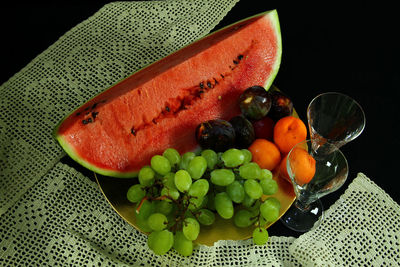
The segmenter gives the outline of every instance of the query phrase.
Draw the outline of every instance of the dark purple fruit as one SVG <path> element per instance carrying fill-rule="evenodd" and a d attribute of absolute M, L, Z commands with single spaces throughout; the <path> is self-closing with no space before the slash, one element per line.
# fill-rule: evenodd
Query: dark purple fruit
<path fill-rule="evenodd" d="M 217 152 L 222 152 L 230 148 L 234 147 L 235 141 L 235 130 L 232 125 L 228 121 L 220 119 L 215 119 L 217 120 L 212 120 L 204 122 L 198 125 L 195 132 L 196 139 L 200 146 L 204 149 L 211 149 Z"/>
<path fill-rule="evenodd" d="M 288 116 L 292 115 L 293 109 L 293 104 L 290 98 L 285 94 L 275 89 L 276 90 L 271 90 L 270 94 L 272 101 L 272 105 L 268 115 L 271 118 L 275 121 L 277 121 L 282 118 Z"/>
<path fill-rule="evenodd" d="M 254 129 L 252 123 L 248 120 L 242 115 L 241 115 L 234 117 L 229 121 L 232 125 L 235 131 L 236 138 L 235 141 L 236 147 L 243 148 L 247 148 L 252 144 L 255 139 L 255 134 Z"/>
<path fill-rule="evenodd" d="M 263 87 L 259 86 L 253 86 L 248 88 L 243 92 L 239 98 L 239 105 L 242 113 L 247 119 L 252 120 L 258 120 L 266 116 L 270 110 L 272 102 L 269 92 L 264 89 Z"/>

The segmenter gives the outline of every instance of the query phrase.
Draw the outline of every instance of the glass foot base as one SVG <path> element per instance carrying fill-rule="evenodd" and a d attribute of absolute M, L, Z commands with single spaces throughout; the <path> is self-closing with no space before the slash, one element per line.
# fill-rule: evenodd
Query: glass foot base
<path fill-rule="evenodd" d="M 296 202 L 292 205 L 280 219 L 283 224 L 287 227 L 295 231 L 300 232 L 306 232 L 315 227 L 319 225 L 323 219 L 323 207 L 321 202 L 322 201 L 318 200 L 312 203 L 311 203 L 308 209 L 304 210 L 300 209 L 296 203 Z"/>

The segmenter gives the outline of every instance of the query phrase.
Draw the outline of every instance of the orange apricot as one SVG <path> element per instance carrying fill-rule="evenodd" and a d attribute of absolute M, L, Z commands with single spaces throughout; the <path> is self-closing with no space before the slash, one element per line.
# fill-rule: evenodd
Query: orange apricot
<path fill-rule="evenodd" d="M 306 126 L 302 120 L 293 116 L 286 116 L 277 121 L 274 128 L 274 142 L 278 147 L 282 154 L 287 154 L 296 144 L 306 140 L 307 134 L 307 130 Z"/>
<path fill-rule="evenodd" d="M 252 154 L 252 160 L 257 163 L 260 167 L 264 169 L 273 170 L 280 163 L 281 159 L 281 155 L 279 150 L 277 146 L 273 143 L 265 139 L 256 139 L 250 146 L 248 149 Z"/>
<path fill-rule="evenodd" d="M 316 161 L 306 150 L 302 148 L 296 147 L 290 152 L 289 157 L 290 167 L 291 171 L 294 175 L 296 183 L 301 186 L 311 181 L 315 174 L 316 168 Z"/>
<path fill-rule="evenodd" d="M 285 155 L 281 161 L 279 167 L 279 173 L 280 177 L 284 178 L 285 179 L 290 182 L 291 182 L 287 169 L 287 162 L 286 164 L 287 159 L 287 155 Z"/>

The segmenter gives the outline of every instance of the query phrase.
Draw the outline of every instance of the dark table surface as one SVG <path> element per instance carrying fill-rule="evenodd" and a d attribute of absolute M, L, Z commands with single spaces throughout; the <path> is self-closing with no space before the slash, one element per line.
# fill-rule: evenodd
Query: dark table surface
<path fill-rule="evenodd" d="M 364 131 L 359 137 L 342 148 L 348 160 L 350 168 L 348 179 L 342 188 L 335 192 L 322 198 L 323 206 L 328 207 L 336 201 L 359 172 L 363 172 L 388 193 L 396 202 L 400 204 L 400 195 L 398 187 L 399 173 L 400 130 L 397 104 L 399 100 L 400 69 L 398 37 L 398 16 L 395 6 L 359 3 L 353 7 L 336 2 L 319 6 L 309 4 L 283 5 L 275 1 L 247 1 L 241 0 L 228 14 L 217 27 L 218 28 L 255 14 L 272 9 L 278 9 L 283 43 L 283 54 L 281 66 L 274 84 L 287 93 L 293 99 L 295 107 L 301 118 L 306 121 L 305 113 L 308 103 L 319 93 L 330 91 L 342 92 L 356 99 L 364 109 L 367 123 Z M 43 4 L 39 2 L 21 3 L 2 6 L 2 14 L 0 20 L 1 47 L 0 52 L 0 84 L 6 81 L 71 28 L 92 15 L 108 1 L 81 1 L 81 3 L 56 2 Z M 286 229 L 279 221 L 269 229 L 270 235 L 297 236 L 300 234 Z"/>

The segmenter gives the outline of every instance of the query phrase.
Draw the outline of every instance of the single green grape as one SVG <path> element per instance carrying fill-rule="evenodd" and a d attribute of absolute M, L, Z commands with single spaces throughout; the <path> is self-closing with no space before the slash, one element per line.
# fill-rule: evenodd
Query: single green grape
<path fill-rule="evenodd" d="M 239 204 L 243 202 L 245 195 L 245 191 L 243 185 L 238 181 L 236 180 L 230 184 L 226 187 L 226 191 L 232 201 Z"/>
<path fill-rule="evenodd" d="M 187 170 L 193 179 L 198 179 L 202 177 L 207 168 L 207 162 L 205 158 L 201 156 L 196 156 L 190 161 L 188 165 Z"/>
<path fill-rule="evenodd" d="M 248 162 L 250 163 L 246 163 L 239 167 L 239 174 L 242 178 L 247 179 L 258 179 L 261 175 L 261 169 L 257 163 L 253 162 Z"/>
<path fill-rule="evenodd" d="M 179 198 L 180 194 L 178 190 L 179 189 L 173 188 L 163 187 L 160 193 L 161 196 L 166 196 L 170 197 L 175 200 L 177 200 Z M 167 199 L 166 199 L 165 201 L 172 201 Z"/>
<path fill-rule="evenodd" d="M 177 150 L 173 148 L 168 148 L 163 152 L 163 156 L 169 160 L 171 166 L 175 166 L 179 164 L 181 160 L 181 156 Z"/>
<path fill-rule="evenodd" d="M 227 186 L 232 183 L 235 179 L 235 176 L 232 170 L 228 169 L 214 169 L 210 174 L 211 178 L 211 182 L 216 185 L 223 186 Z"/>
<path fill-rule="evenodd" d="M 213 224 L 215 220 L 215 213 L 208 209 L 200 209 L 198 215 L 197 219 L 201 224 L 206 225 L 208 226 Z"/>
<path fill-rule="evenodd" d="M 189 199 L 189 203 L 190 203 L 188 207 L 189 210 L 194 211 L 202 207 L 203 207 L 203 205 L 206 198 L 206 202 L 207 200 L 207 196 L 203 196 L 205 197 L 193 197 Z"/>
<path fill-rule="evenodd" d="M 229 219 L 233 217 L 234 211 L 232 200 L 231 200 L 226 192 L 220 192 L 215 195 L 215 199 L 214 199 L 216 211 L 221 217 L 225 219 Z"/>
<path fill-rule="evenodd" d="M 176 189 L 175 182 L 174 177 L 175 179 L 175 174 L 174 172 L 170 172 L 167 174 L 163 176 L 161 180 L 164 186 L 168 188 L 175 189 Z"/>
<path fill-rule="evenodd" d="M 224 163 L 225 166 L 229 168 L 233 168 L 238 166 L 242 164 L 244 161 L 245 157 L 241 150 L 234 148 L 232 148 L 227 150 L 222 154 L 221 158 Z"/>
<path fill-rule="evenodd" d="M 267 169 L 261 169 L 260 177 L 259 178 L 260 180 L 265 179 L 272 179 L 273 177 L 273 175 L 271 171 Z"/>
<path fill-rule="evenodd" d="M 166 157 L 159 155 L 154 155 L 151 159 L 151 168 L 158 173 L 162 175 L 165 175 L 171 171 L 171 166 L 170 162 Z"/>
<path fill-rule="evenodd" d="M 155 202 L 155 212 L 161 213 L 167 216 L 169 214 L 173 211 L 174 207 L 174 205 L 171 201 L 167 201 L 169 200 L 167 199 L 163 200 L 160 200 Z M 163 195 L 161 194 L 160 194 L 161 196 Z"/>
<path fill-rule="evenodd" d="M 209 196 L 208 195 L 204 195 L 206 196 L 202 197 L 202 201 L 199 207 L 197 208 L 199 209 L 207 207 L 208 200 Z"/>
<path fill-rule="evenodd" d="M 127 192 L 127 200 L 133 203 L 139 202 L 146 194 L 146 192 L 141 184 L 137 184 L 130 186 L 130 187 Z"/>
<path fill-rule="evenodd" d="M 207 167 L 209 170 L 213 170 L 218 161 L 218 156 L 216 152 L 210 149 L 206 149 L 201 152 L 201 156 L 202 156 L 206 159 L 207 163 Z"/>
<path fill-rule="evenodd" d="M 223 152 L 217 152 L 217 165 L 222 166 L 224 163 L 222 159 Z"/>
<path fill-rule="evenodd" d="M 173 247 L 177 252 L 183 256 L 190 256 L 193 252 L 193 241 L 187 239 L 183 233 L 182 231 L 177 231 L 175 234 L 174 238 L 174 242 Z"/>
<path fill-rule="evenodd" d="M 253 240 L 254 244 L 259 245 L 265 245 L 267 242 L 269 237 L 268 232 L 265 228 L 259 227 L 258 227 L 254 229 L 253 234 Z"/>
<path fill-rule="evenodd" d="M 182 230 L 185 237 L 189 240 L 196 240 L 200 232 L 200 225 L 198 221 L 196 219 L 192 218 L 185 218 L 184 223 L 183 221 L 183 226 Z"/>
<path fill-rule="evenodd" d="M 155 202 L 151 201 L 147 200 L 144 200 L 138 212 L 135 211 L 135 214 L 136 218 L 140 218 L 146 220 L 147 222 L 147 219 L 150 215 L 154 213 L 155 209 Z M 136 207 L 137 209 L 140 203 L 137 203 Z"/>
<path fill-rule="evenodd" d="M 148 217 L 147 222 L 150 228 L 154 231 L 160 231 L 166 228 L 166 227 L 168 223 L 167 217 L 164 214 L 160 213 L 153 213 Z"/>
<path fill-rule="evenodd" d="M 259 199 L 263 194 L 263 190 L 261 186 L 258 181 L 253 179 L 248 179 L 250 180 L 246 180 L 244 184 L 244 189 L 247 195 L 254 199 Z"/>
<path fill-rule="evenodd" d="M 279 212 L 280 208 L 275 200 L 271 199 L 266 199 L 260 206 L 260 210 L 261 214 L 265 219 L 266 221 L 271 222 L 276 221 L 279 217 Z"/>
<path fill-rule="evenodd" d="M 189 152 L 184 153 L 181 158 L 181 160 L 179 166 L 180 169 L 186 170 L 189 164 L 189 162 L 197 155 L 193 152 L 189 151 Z"/>
<path fill-rule="evenodd" d="M 256 219 L 251 212 L 245 209 L 241 209 L 234 214 L 234 224 L 238 227 L 239 227 L 243 228 L 248 227 L 254 223 L 255 223 Z"/>
<path fill-rule="evenodd" d="M 153 169 L 149 166 L 145 166 L 140 169 L 138 176 L 139 183 L 144 186 L 150 186 L 154 183 L 155 177 L 155 173 Z"/>
<path fill-rule="evenodd" d="M 208 193 L 209 189 L 209 184 L 207 180 L 205 179 L 200 179 L 196 181 L 190 186 L 188 193 L 191 196 L 199 197 L 203 197 Z"/>
<path fill-rule="evenodd" d="M 248 208 L 249 208 L 253 205 L 256 200 L 256 199 L 251 198 L 251 197 L 246 194 L 245 195 L 245 196 L 241 204 L 245 207 Z"/>
<path fill-rule="evenodd" d="M 252 158 L 252 153 L 247 149 L 241 149 L 242 152 L 244 156 L 244 159 L 243 164 L 251 162 Z"/>
<path fill-rule="evenodd" d="M 277 198 L 273 197 L 269 197 L 263 201 L 265 202 L 269 202 L 277 207 L 277 209 L 280 209 L 281 208 L 281 204 L 280 202 Z"/>
<path fill-rule="evenodd" d="M 212 210 L 216 211 L 215 210 L 215 194 L 209 190 L 209 192 L 207 196 L 208 196 L 208 201 L 206 207 L 207 205 L 207 209 Z"/>
<path fill-rule="evenodd" d="M 149 247 L 155 254 L 159 255 L 163 255 L 167 253 L 172 247 L 174 242 L 174 238 L 173 233 L 165 229 L 166 230 L 156 231 L 152 232 L 148 237 L 147 243 Z"/>
<path fill-rule="evenodd" d="M 176 188 L 181 192 L 185 192 L 189 190 L 189 189 L 192 184 L 192 179 L 189 173 L 185 170 L 180 170 L 176 172 L 175 175 L 174 179 Z"/>
<path fill-rule="evenodd" d="M 272 195 L 276 193 L 278 189 L 278 185 L 276 181 L 272 179 L 268 178 L 264 179 L 261 179 L 260 182 L 259 182 L 262 188 L 264 194 L 267 195 Z"/>

